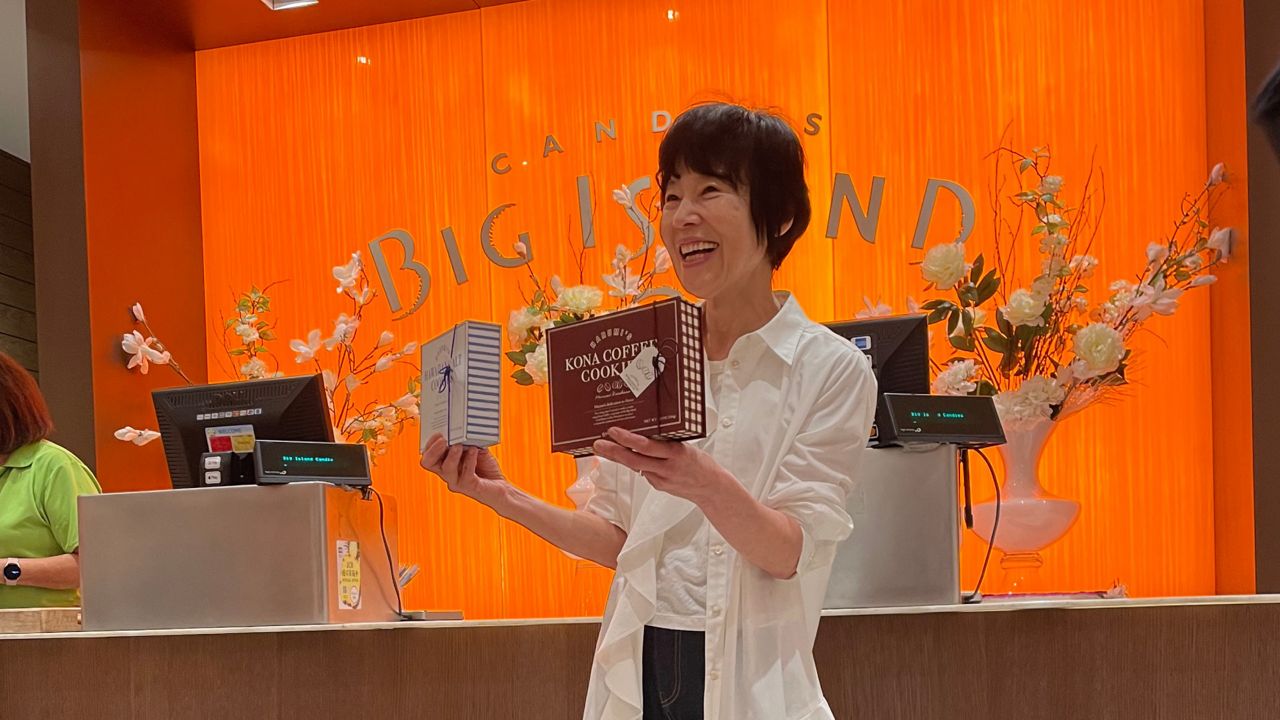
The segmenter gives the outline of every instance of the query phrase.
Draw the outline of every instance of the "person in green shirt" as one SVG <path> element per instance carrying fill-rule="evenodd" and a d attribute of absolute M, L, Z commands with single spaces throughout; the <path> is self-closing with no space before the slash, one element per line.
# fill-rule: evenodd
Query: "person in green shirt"
<path fill-rule="evenodd" d="M 0 608 L 18 608 L 75 606 L 79 604 L 79 573 L 77 496 L 102 492 L 91 471 L 71 452 L 45 439 L 53 429 L 49 411 L 32 376 L 9 356 L 0 351 Z"/>

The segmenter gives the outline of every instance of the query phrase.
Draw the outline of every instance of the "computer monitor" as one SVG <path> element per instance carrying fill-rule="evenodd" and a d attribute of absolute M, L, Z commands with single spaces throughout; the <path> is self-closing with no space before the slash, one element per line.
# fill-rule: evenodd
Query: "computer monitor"
<path fill-rule="evenodd" d="M 173 488 L 196 487 L 201 455 L 207 452 L 252 452 L 255 439 L 334 442 L 332 423 L 321 374 L 307 376 L 289 377 L 155 390 L 152 394 Z"/>
<path fill-rule="evenodd" d="M 884 399 L 884 393 L 928 394 L 930 390 L 929 346 L 927 316 L 922 313 L 827 323 L 827 327 L 851 342 L 870 357 L 873 370 L 878 381 L 877 407 L 869 444 L 873 446 L 883 446 L 896 444 Z"/>

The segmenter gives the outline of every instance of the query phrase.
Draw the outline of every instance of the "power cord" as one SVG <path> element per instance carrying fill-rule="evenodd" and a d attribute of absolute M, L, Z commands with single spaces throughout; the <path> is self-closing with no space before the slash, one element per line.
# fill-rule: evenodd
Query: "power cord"
<path fill-rule="evenodd" d="M 364 500 L 370 500 L 370 494 L 376 498 L 379 511 L 379 527 L 392 583 L 396 598 L 396 614 L 402 620 L 411 620 L 412 618 L 404 612 L 400 589 L 399 576 L 390 552 L 389 541 L 386 533 L 384 504 L 381 495 L 370 485 L 364 487 L 361 491 Z"/>
<path fill-rule="evenodd" d="M 1001 495 L 997 477 L 991 462 L 981 449 L 974 449 L 988 467 L 992 479 L 996 502 L 994 519 L 991 534 L 978 580 L 974 592 L 963 599 L 965 603 L 978 602 L 981 598 L 981 588 L 984 581 L 999 525 L 1001 512 Z M 961 459 L 964 475 L 966 499 L 966 522 L 968 527 L 972 529 L 972 516 L 968 501 L 968 468 L 967 455 L 969 448 L 961 449 Z"/>

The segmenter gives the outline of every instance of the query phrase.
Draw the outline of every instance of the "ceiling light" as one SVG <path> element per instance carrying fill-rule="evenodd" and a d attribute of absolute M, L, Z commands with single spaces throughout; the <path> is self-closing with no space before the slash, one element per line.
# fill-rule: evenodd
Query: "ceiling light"
<path fill-rule="evenodd" d="M 262 0 L 263 4 L 272 10 L 285 10 L 309 6 L 317 4 L 319 0 Z"/>

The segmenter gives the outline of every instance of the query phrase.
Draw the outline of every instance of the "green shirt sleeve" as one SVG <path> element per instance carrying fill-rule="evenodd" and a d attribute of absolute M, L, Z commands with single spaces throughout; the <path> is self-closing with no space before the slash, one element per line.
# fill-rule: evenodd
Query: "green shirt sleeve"
<path fill-rule="evenodd" d="M 84 465 L 72 456 L 66 456 L 57 459 L 40 478 L 43 486 L 40 493 L 42 515 L 56 541 L 65 553 L 75 552 L 79 547 L 78 528 L 77 499 L 80 495 L 101 493 L 101 489 L 96 479 Z"/>

